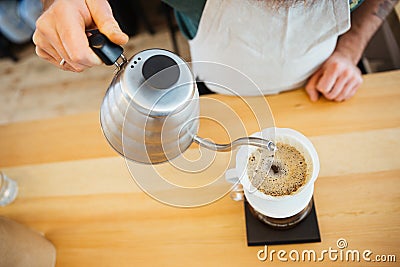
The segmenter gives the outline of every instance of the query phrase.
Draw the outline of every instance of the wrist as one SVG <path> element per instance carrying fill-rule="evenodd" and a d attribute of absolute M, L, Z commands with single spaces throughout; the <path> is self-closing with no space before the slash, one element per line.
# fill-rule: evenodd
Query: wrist
<path fill-rule="evenodd" d="M 337 53 L 346 58 L 350 61 L 355 65 L 358 63 L 362 56 L 362 54 L 366 46 L 367 42 L 363 42 L 362 37 L 354 36 L 348 36 L 344 35 L 339 38 L 339 39 L 336 47 L 334 52 Z"/>

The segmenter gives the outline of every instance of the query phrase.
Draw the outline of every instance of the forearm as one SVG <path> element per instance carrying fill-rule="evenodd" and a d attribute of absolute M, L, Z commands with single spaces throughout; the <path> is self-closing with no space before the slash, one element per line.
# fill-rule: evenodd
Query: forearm
<path fill-rule="evenodd" d="M 387 16 L 393 9 L 396 4 L 400 0 L 365 0 L 364 3 L 351 14 L 351 21 L 352 25 L 350 30 L 339 38 L 335 51 L 340 53 L 350 59 L 355 65 L 359 61 L 365 48 L 370 40 Z"/>

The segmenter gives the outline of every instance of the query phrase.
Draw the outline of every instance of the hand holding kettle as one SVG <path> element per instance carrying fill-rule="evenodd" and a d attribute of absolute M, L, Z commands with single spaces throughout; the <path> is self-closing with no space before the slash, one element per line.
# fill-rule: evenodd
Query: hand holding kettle
<path fill-rule="evenodd" d="M 122 32 L 112 14 L 112 11 L 107 0 L 43 0 L 44 12 L 39 18 L 36 23 L 36 30 L 33 37 L 33 40 L 36 46 L 36 52 L 38 56 L 48 61 L 54 65 L 65 70 L 80 72 L 95 65 L 100 65 L 102 62 L 93 52 L 90 48 L 86 36 L 85 29 L 97 28 L 109 38 L 112 42 L 120 45 L 125 44 L 128 40 L 128 36 Z"/>

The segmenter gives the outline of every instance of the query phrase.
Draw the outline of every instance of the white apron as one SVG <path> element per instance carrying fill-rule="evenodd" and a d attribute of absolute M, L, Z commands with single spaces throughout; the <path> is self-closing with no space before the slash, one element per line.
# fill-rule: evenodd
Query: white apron
<path fill-rule="evenodd" d="M 247 96 L 264 94 L 274 94 L 303 86 L 307 80 L 334 51 L 338 36 L 350 29 L 350 9 L 348 0 L 318 0 L 312 5 L 298 4 L 288 9 L 282 8 L 275 10 L 267 7 L 264 1 L 252 0 L 207 0 L 200 22 L 197 34 L 194 39 L 190 41 L 190 46 L 193 68 L 196 77 L 205 82 L 212 91 L 223 94 L 231 94 Z M 219 64 L 197 63 L 199 62 L 215 62 Z"/>

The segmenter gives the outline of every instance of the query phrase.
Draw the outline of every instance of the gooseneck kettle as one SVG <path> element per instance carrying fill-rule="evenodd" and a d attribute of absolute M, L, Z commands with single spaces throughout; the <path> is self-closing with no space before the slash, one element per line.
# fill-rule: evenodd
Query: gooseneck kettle
<path fill-rule="evenodd" d="M 172 52 L 161 49 L 151 49 L 140 52 L 127 60 L 123 54 L 123 48 L 109 41 L 106 36 L 97 31 L 90 31 L 89 42 L 90 46 L 106 65 L 117 65 L 117 70 L 104 98 L 100 112 L 100 119 L 103 132 L 110 145 L 125 158 L 138 162 L 149 164 L 155 164 L 165 162 L 173 159 L 185 151 L 194 142 L 209 149 L 217 151 L 229 151 L 240 145 L 248 145 L 257 146 L 271 151 L 275 151 L 275 145 L 272 141 L 254 137 L 246 137 L 240 138 L 228 144 L 216 144 L 197 135 L 199 124 L 200 100 L 194 77 L 187 63 L 181 58 Z"/>

